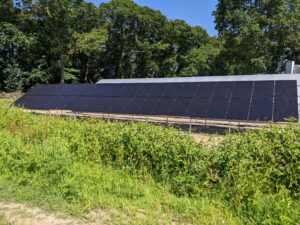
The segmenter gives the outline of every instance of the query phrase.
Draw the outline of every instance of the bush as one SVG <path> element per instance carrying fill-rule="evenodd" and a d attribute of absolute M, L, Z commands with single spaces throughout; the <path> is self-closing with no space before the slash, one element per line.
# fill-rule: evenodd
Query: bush
<path fill-rule="evenodd" d="M 111 123 L 92 119 L 79 121 L 71 118 L 61 118 L 49 116 L 35 116 L 23 113 L 19 109 L 4 107 L 0 108 L 0 179 L 13 182 L 8 185 L 13 190 L 32 188 L 38 193 L 47 193 L 60 199 L 69 204 L 82 205 L 83 210 L 88 210 L 99 205 L 103 198 L 103 193 L 108 193 L 110 198 L 124 198 L 138 201 L 148 194 L 141 183 L 153 182 L 160 187 L 179 196 L 185 196 L 199 206 L 201 199 L 221 204 L 216 209 L 225 208 L 224 212 L 231 212 L 239 218 L 246 224 L 297 224 L 300 220 L 300 126 L 293 124 L 285 126 L 272 124 L 265 128 L 260 130 L 230 135 L 213 151 L 209 151 L 197 144 L 188 136 L 171 128 L 167 128 L 144 123 Z M 38 195 L 29 191 L 27 199 L 39 199 Z M 181 201 L 175 208 L 180 208 Z"/>
<path fill-rule="evenodd" d="M 300 220 L 300 204 L 299 206 L 300 188 L 300 126 L 291 124 L 287 126 L 271 125 L 264 129 L 256 131 L 251 131 L 241 134 L 228 136 L 222 144 L 213 154 L 211 168 L 214 176 L 211 180 L 216 195 L 229 202 L 233 208 L 247 218 L 251 218 L 255 223 L 278 224 L 292 224 Z M 290 213 L 285 210 L 290 209 L 293 204 L 293 212 L 299 213 Z M 272 217 L 272 223 L 269 222 Z"/>
<path fill-rule="evenodd" d="M 47 145 L 43 147 L 52 149 L 53 143 L 60 143 L 60 148 L 66 149 L 74 159 L 89 163 L 94 163 L 99 165 L 121 169 L 135 175 L 142 177 L 151 177 L 157 182 L 165 185 L 169 185 L 172 192 L 181 195 L 189 195 L 202 193 L 203 189 L 199 184 L 207 180 L 206 172 L 208 152 L 199 145 L 194 142 L 189 136 L 182 134 L 171 128 L 167 128 L 144 123 L 110 123 L 93 119 L 80 121 L 68 118 L 61 119 L 56 117 L 34 116 L 22 113 L 18 110 L 14 109 L 2 109 L 0 113 L 0 127 L 11 134 L 21 138 L 26 144 Z M 52 140 L 52 144 L 46 142 Z M 8 166 L 12 168 L 13 164 Z"/>

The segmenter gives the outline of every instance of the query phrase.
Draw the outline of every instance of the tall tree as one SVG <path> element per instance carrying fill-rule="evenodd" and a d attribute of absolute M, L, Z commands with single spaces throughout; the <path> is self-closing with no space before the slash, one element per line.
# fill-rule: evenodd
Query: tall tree
<path fill-rule="evenodd" d="M 196 51 L 194 50 L 202 47 L 209 42 L 209 37 L 206 31 L 199 27 L 200 26 L 192 27 L 184 21 L 180 20 L 169 21 L 171 22 L 168 25 L 168 34 L 169 42 L 171 43 L 172 49 L 175 55 L 177 67 L 175 72 L 175 76 L 181 76 L 183 70 L 188 71 L 184 69 L 190 66 L 189 64 L 190 60 L 186 60 L 191 56 L 191 51 Z M 200 74 L 191 74 L 188 76 L 195 75 L 202 75 Z M 186 73 L 183 75 L 187 75 Z"/>
<path fill-rule="evenodd" d="M 100 8 L 102 22 L 103 22 L 108 30 L 109 39 L 107 43 L 106 62 L 105 77 L 117 78 L 136 77 L 151 77 L 159 75 L 160 63 L 165 60 L 165 49 L 169 46 L 165 41 L 166 34 L 165 29 L 167 20 L 159 11 L 155 11 L 147 7 L 141 7 L 137 5 L 131 0 L 113 0 L 106 4 L 102 4 Z"/>
<path fill-rule="evenodd" d="M 60 82 L 64 83 L 65 66 L 70 48 L 70 44 L 72 39 L 72 35 L 74 31 L 73 27 L 74 25 L 75 11 L 76 7 L 83 3 L 81 0 L 73 1 L 75 0 L 37 0 L 30 3 L 31 10 L 33 11 L 34 19 L 36 19 L 39 25 L 42 26 L 42 38 L 49 43 L 51 47 L 51 51 L 58 56 L 60 73 Z"/>
<path fill-rule="evenodd" d="M 97 70 L 98 62 L 101 58 L 100 58 L 105 50 L 105 44 L 107 40 L 107 30 L 103 29 L 93 29 L 89 32 L 83 33 L 74 33 L 73 38 L 73 47 L 71 52 L 75 58 L 80 59 L 80 63 L 82 66 L 81 71 L 82 76 L 80 77 L 80 81 L 86 83 L 90 82 L 91 83 L 96 81 L 100 78 L 99 73 Z"/>
<path fill-rule="evenodd" d="M 232 0 L 219 0 L 217 9 L 214 13 L 216 17 L 215 22 L 220 36 L 225 40 L 224 51 L 221 52 L 220 61 L 223 61 L 223 66 L 224 72 L 229 74 L 264 73 L 280 72 L 280 69 L 277 64 L 288 59 L 292 59 L 299 60 L 299 48 L 297 42 L 299 39 L 300 25 L 296 21 L 300 21 L 300 0 L 242 0 L 238 1 Z"/>

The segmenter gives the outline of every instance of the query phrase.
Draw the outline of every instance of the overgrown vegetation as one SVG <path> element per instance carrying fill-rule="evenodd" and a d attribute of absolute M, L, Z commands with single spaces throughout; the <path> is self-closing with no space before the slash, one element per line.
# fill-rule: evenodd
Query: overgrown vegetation
<path fill-rule="evenodd" d="M 79 121 L 71 118 L 31 115 L 22 112 L 18 109 L 8 107 L 9 102 L 1 100 L 0 118 L 0 197 L 5 200 L 26 201 L 56 210 L 61 210 L 76 215 L 81 215 L 94 209 L 106 209 L 117 223 L 158 224 L 176 223 L 219 224 L 297 224 L 300 220 L 299 182 L 300 150 L 300 127 L 296 125 L 281 126 L 273 125 L 259 131 L 251 131 L 241 134 L 229 135 L 222 144 L 211 152 L 197 144 L 188 136 L 171 128 L 167 128 L 141 123 L 112 123 L 94 120 Z"/>

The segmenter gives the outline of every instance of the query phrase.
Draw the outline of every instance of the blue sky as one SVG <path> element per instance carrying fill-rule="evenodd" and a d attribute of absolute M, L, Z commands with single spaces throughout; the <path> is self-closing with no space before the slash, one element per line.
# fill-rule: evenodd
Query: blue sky
<path fill-rule="evenodd" d="M 212 36 L 218 34 L 214 27 L 214 18 L 212 14 L 217 4 L 217 0 L 133 0 L 138 4 L 142 6 L 147 6 L 154 9 L 159 10 L 166 16 L 170 19 L 181 19 L 185 20 L 189 24 L 194 26 L 199 25 L 203 28 L 207 30 L 208 33 Z M 87 0 L 88 2 L 92 2 L 97 6 L 101 3 L 105 2 L 109 2 L 109 0 Z"/>

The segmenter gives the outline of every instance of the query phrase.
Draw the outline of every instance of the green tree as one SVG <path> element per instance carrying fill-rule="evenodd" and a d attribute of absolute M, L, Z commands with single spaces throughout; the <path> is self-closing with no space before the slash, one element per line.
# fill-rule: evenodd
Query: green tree
<path fill-rule="evenodd" d="M 197 48 L 192 48 L 187 54 L 182 56 L 183 63 L 185 66 L 180 72 L 180 76 L 185 76 L 212 75 L 216 75 L 218 70 L 217 65 L 217 59 L 219 55 L 221 47 L 221 42 L 217 39 L 211 39 L 208 43 L 204 44 Z"/>
<path fill-rule="evenodd" d="M 140 7 L 131 0 L 113 0 L 106 4 L 102 4 L 100 8 L 100 15 L 102 22 L 108 30 L 108 34 L 109 38 L 107 42 L 107 49 L 105 59 L 106 68 L 104 68 L 104 77 L 117 78 L 142 77 L 150 77 L 159 76 L 162 62 L 167 61 L 168 56 L 167 52 L 169 45 L 166 41 L 166 29 L 167 19 L 158 11 L 153 10 L 147 7 Z"/>
<path fill-rule="evenodd" d="M 299 22 L 300 16 L 300 7 L 299 0 L 249 0 L 243 0 L 239 1 L 231 0 L 219 0 L 217 9 L 214 13 L 216 17 L 215 22 L 220 36 L 225 40 L 224 49 L 221 53 L 220 60 L 223 64 L 223 69 L 225 73 L 233 74 L 262 73 L 269 73 L 280 72 L 281 68 L 278 67 L 278 63 L 289 59 L 293 59 L 299 61 L 299 49 L 298 45 L 300 28 Z"/>
<path fill-rule="evenodd" d="M 86 83 L 90 82 L 96 82 L 99 78 L 99 73 L 97 70 L 98 61 L 101 60 L 101 57 L 106 48 L 105 44 L 107 40 L 107 30 L 103 29 L 93 29 L 87 33 L 79 33 L 75 32 L 73 36 L 73 47 L 71 53 L 75 58 L 79 58 L 82 65 L 82 76 L 79 80 Z"/>
<path fill-rule="evenodd" d="M 204 45 L 209 42 L 209 37 L 205 30 L 197 26 L 193 28 L 184 21 L 180 20 L 169 21 L 168 28 L 168 39 L 171 44 L 173 53 L 174 53 L 176 59 L 177 67 L 175 71 L 175 76 L 181 76 L 182 72 L 186 68 L 190 66 L 189 63 L 190 62 L 187 58 L 192 54 L 191 51 L 195 53 L 196 49 L 200 48 Z M 195 75 L 195 74 L 191 74 L 188 76 Z M 196 74 L 197 75 L 201 74 Z"/>
<path fill-rule="evenodd" d="M 4 89 L 7 91 L 11 91 L 22 88 L 21 82 L 25 77 L 27 72 L 26 70 L 26 66 L 28 63 L 28 56 L 35 42 L 34 36 L 27 35 L 22 32 L 14 25 L 10 23 L 2 23 L 0 26 L 0 80 L 0 89 Z"/>
<path fill-rule="evenodd" d="M 33 1 L 29 4 L 34 16 L 33 19 L 41 26 L 40 29 L 43 41 L 47 41 L 51 48 L 49 50 L 57 57 L 60 73 L 59 79 L 61 83 L 64 83 L 65 68 L 68 57 L 71 42 L 74 31 L 75 9 L 83 2 L 79 0 L 77 1 L 69 0 L 37 0 Z"/>

